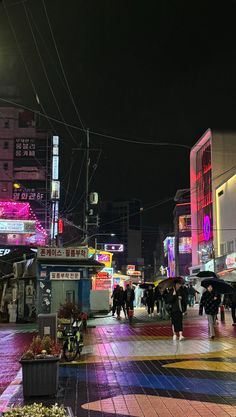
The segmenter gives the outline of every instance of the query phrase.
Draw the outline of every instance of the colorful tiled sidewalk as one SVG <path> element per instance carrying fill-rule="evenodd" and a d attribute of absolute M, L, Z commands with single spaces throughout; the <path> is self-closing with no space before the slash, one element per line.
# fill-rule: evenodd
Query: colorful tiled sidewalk
<path fill-rule="evenodd" d="M 226 313 L 226 321 L 216 326 L 217 336 L 213 342 L 208 339 L 208 334 L 206 318 L 197 316 L 197 310 L 190 311 L 185 321 L 185 332 L 186 340 L 173 342 L 169 322 L 157 322 L 157 318 L 149 319 L 144 310 L 136 311 L 137 318 L 132 326 L 123 320 L 119 322 L 113 318 L 96 319 L 91 325 L 97 324 L 97 328 L 88 328 L 85 338 L 85 347 L 80 361 L 68 364 L 62 363 L 60 369 L 60 391 L 56 401 L 72 408 L 74 414 L 78 417 L 111 417 L 115 416 L 158 417 L 176 417 L 184 415 L 190 417 L 236 417 L 236 328 L 232 327 L 230 316 Z M 22 388 L 20 384 L 12 397 L 10 402 L 14 404 L 23 404 Z M 53 400 L 42 400 L 48 404 Z"/>

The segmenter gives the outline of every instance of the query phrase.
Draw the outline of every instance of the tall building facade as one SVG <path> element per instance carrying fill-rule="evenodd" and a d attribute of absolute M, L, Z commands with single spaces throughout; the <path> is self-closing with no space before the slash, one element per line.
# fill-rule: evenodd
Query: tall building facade
<path fill-rule="evenodd" d="M 115 234 L 114 241 L 124 245 L 124 251 L 119 253 L 115 253 L 113 258 L 116 263 L 118 268 L 126 268 L 127 264 L 143 265 L 142 250 L 142 228 L 141 215 L 142 213 L 140 200 L 135 199 L 130 201 L 121 201 L 105 202 L 101 203 L 99 210 L 101 222 L 101 227 L 104 232 L 111 232 Z M 100 241 L 102 241 L 102 237 L 101 235 Z"/>
<path fill-rule="evenodd" d="M 49 132 L 39 130 L 36 125 L 36 117 L 34 113 L 20 108 L 6 107 L 0 107 L 0 245 L 44 245 L 48 243 L 50 233 L 51 193 L 51 179 L 52 175 L 51 162 L 52 138 Z"/>
<path fill-rule="evenodd" d="M 176 276 L 185 276 L 189 275 L 189 269 L 192 265 L 192 248 L 191 225 L 191 209 L 190 200 L 189 189 L 181 189 L 183 190 L 178 190 L 175 196 L 175 201 L 176 203 L 173 214 L 174 220 L 175 251 L 175 272 Z"/>
<path fill-rule="evenodd" d="M 213 260 L 213 267 L 217 272 L 221 269 L 220 262 L 217 260 L 220 256 L 236 252 L 236 236 L 234 215 L 236 204 L 236 200 L 234 191 L 236 191 L 235 183 L 236 163 L 236 133 L 220 132 L 216 132 L 208 129 L 191 150 L 190 163 L 191 201 L 192 246 L 192 266 L 201 265 Z"/>

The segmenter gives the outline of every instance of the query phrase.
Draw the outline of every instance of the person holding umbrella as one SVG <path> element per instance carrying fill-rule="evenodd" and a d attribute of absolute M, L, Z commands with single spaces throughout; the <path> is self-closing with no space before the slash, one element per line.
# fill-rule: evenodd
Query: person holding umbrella
<path fill-rule="evenodd" d="M 216 318 L 221 300 L 220 294 L 230 294 L 234 292 L 233 287 L 222 279 L 219 278 L 214 272 L 210 271 L 202 271 L 196 275 L 201 278 L 205 277 L 209 277 L 202 280 L 201 282 L 201 286 L 207 289 L 202 295 L 200 302 L 199 310 L 199 314 L 202 315 L 204 307 L 208 320 L 209 334 L 210 339 L 213 340 L 215 336 L 215 331 L 214 326 L 216 322 Z"/>
<path fill-rule="evenodd" d="M 215 331 L 214 326 L 216 322 L 216 318 L 221 301 L 221 297 L 215 293 L 214 288 L 213 290 L 213 285 L 209 284 L 207 287 L 207 291 L 204 292 L 201 298 L 200 302 L 199 311 L 199 315 L 203 315 L 203 307 L 205 310 L 205 312 L 207 316 L 208 321 L 209 335 L 210 339 L 213 340 L 215 336 Z"/>
<path fill-rule="evenodd" d="M 181 286 L 182 284 L 181 279 L 177 278 L 173 280 L 173 287 L 170 291 L 168 295 L 166 297 L 166 302 L 171 305 L 170 309 L 170 313 L 172 325 L 173 333 L 173 340 L 176 341 L 177 339 L 177 333 L 179 333 L 179 341 L 180 341 L 184 340 L 183 331 L 183 313 L 185 312 L 187 304 L 187 299 L 186 301 L 185 293 Z"/>

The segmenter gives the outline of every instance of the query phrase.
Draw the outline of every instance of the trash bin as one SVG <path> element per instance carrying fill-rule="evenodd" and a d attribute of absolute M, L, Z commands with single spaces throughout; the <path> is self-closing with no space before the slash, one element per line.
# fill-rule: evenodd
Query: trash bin
<path fill-rule="evenodd" d="M 50 314 L 39 314 L 38 317 L 39 335 L 42 339 L 45 336 L 50 336 L 52 340 L 56 341 L 57 339 L 57 314 L 52 313 Z"/>
<path fill-rule="evenodd" d="M 17 313 L 17 305 L 15 304 L 8 304 L 9 320 L 10 323 L 16 323 Z"/>

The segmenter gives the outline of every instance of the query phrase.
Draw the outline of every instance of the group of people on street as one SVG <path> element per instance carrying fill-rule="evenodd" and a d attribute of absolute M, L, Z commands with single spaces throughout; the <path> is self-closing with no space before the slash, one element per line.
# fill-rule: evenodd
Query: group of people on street
<path fill-rule="evenodd" d="M 129 316 L 130 312 L 133 312 L 135 295 L 134 290 L 129 284 L 128 285 L 127 283 L 125 291 L 122 286 L 118 285 L 114 288 L 112 295 L 113 302 L 112 311 L 112 316 L 114 316 L 116 312 L 117 316 L 117 319 L 120 319 L 120 314 L 122 309 L 126 318 Z"/>
<path fill-rule="evenodd" d="M 173 284 L 171 288 L 166 288 L 160 291 L 158 286 L 154 288 L 150 284 L 144 293 L 144 302 L 147 307 L 148 316 L 153 316 L 155 303 L 157 304 L 157 312 L 164 317 L 164 309 L 167 313 L 171 320 L 174 342 L 178 337 L 179 341 L 184 340 L 183 329 L 183 317 L 187 309 L 187 305 L 194 306 L 195 290 L 191 284 L 188 288 L 182 285 L 182 281 L 179 277 L 173 280 Z M 215 326 L 217 322 L 217 316 L 221 302 L 221 295 L 216 292 L 212 284 L 209 284 L 201 297 L 199 305 L 199 315 L 203 315 L 203 308 L 208 320 L 209 337 L 212 341 L 215 336 Z M 112 296 L 113 300 L 112 315 L 117 314 L 117 318 L 120 319 L 121 310 L 123 310 L 125 317 L 129 318 L 129 313 L 133 313 L 135 297 L 135 291 L 128 283 L 124 291 L 122 286 L 117 285 L 113 292 Z M 228 295 L 227 302 L 231 308 L 233 324 L 231 325 L 236 326 L 236 285 L 233 293 Z"/>

